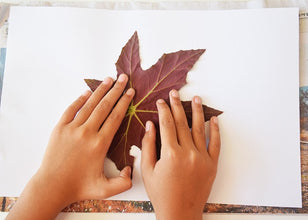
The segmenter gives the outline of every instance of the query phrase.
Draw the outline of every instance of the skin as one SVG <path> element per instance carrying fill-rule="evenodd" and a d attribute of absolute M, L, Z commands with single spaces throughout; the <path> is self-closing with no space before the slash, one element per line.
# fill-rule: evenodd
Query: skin
<path fill-rule="evenodd" d="M 125 167 L 120 173 L 118 177 L 109 179 L 104 176 L 103 165 L 108 149 L 115 134 L 123 118 L 134 95 L 134 89 L 129 89 L 122 97 L 122 94 L 128 80 L 126 75 L 121 75 L 111 90 L 113 80 L 107 77 L 102 84 L 97 88 L 93 94 L 89 91 L 87 91 L 69 106 L 52 132 L 43 161 L 39 169 L 27 185 L 11 211 L 7 216 L 7 220 L 14 219 L 21 219 L 25 220 L 36 219 L 54 219 L 61 210 L 68 205 L 79 200 L 92 199 L 105 199 L 111 196 L 122 192 L 131 188 L 132 184 L 130 177 L 131 172 L 129 167 Z M 120 100 L 116 105 L 112 111 L 112 109 L 118 99 Z M 36 207 L 40 204 L 40 208 Z"/>
<path fill-rule="evenodd" d="M 144 184 L 148 195 L 154 207 L 155 213 L 158 220 L 164 219 L 173 220 L 189 219 L 193 220 L 202 219 L 202 212 L 211 190 L 216 175 L 218 159 L 220 150 L 220 139 L 219 130 L 216 117 L 212 117 L 210 121 L 210 139 L 208 149 L 206 147 L 206 142 L 203 111 L 200 97 L 194 97 L 192 103 L 193 116 L 191 132 L 188 126 L 183 107 L 180 101 L 179 95 L 177 91 L 173 90 L 170 93 L 171 111 L 163 100 L 158 100 L 157 105 L 159 116 L 161 143 L 161 158 L 157 161 L 156 157 L 155 140 L 156 134 L 155 127 L 152 122 L 147 122 L 145 135 L 143 139 L 141 168 Z"/>
<path fill-rule="evenodd" d="M 42 219 L 54 219 L 60 211 L 73 202 L 89 199 L 104 199 L 130 189 L 132 185 L 130 167 L 125 167 L 120 173 L 118 177 L 108 178 L 104 175 L 103 164 L 111 142 L 125 115 L 129 105 L 135 93 L 133 89 L 129 89 L 123 94 L 128 78 L 123 73 L 112 88 L 113 80 L 107 77 L 100 86 L 92 93 L 88 90 L 68 107 L 55 127 L 51 135 L 41 166 L 26 186 L 13 208 L 7 216 L 6 220 L 21 219 L 25 220 Z M 219 132 L 216 116 L 210 120 L 210 143 L 207 151 L 204 127 L 204 121 L 200 97 L 194 97 L 192 102 L 193 114 L 193 125 L 191 133 L 188 127 L 184 112 L 177 91 L 173 90 L 170 94 L 171 110 L 163 100 L 158 100 L 157 103 L 161 133 L 162 147 L 160 160 L 156 161 L 155 141 L 156 131 L 152 122 L 146 122 L 146 130 L 142 145 L 142 158 L 141 167 L 144 183 L 149 197 L 155 209 L 157 219 L 201 219 L 203 207 L 209 195 L 216 173 L 220 144 Z"/>

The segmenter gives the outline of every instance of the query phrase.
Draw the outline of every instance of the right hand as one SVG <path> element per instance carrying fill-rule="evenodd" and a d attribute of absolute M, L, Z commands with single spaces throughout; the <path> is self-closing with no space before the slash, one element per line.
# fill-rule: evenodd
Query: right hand
<path fill-rule="evenodd" d="M 142 144 L 142 153 L 141 168 L 144 184 L 148 195 L 154 207 L 157 219 L 178 219 L 202 219 L 203 209 L 211 190 L 216 174 L 218 160 L 220 149 L 220 138 L 218 125 L 216 117 L 212 117 L 210 121 L 210 142 L 207 150 L 205 133 L 204 118 L 201 99 L 198 97 L 194 97 L 192 103 L 193 116 L 192 123 L 192 130 L 189 129 L 184 110 L 177 91 L 173 90 L 170 93 L 171 112 L 166 103 L 162 100 L 157 100 L 157 105 L 159 118 L 161 141 L 161 157 L 157 162 L 155 140 L 156 134 L 155 127 L 152 122 L 147 122 L 145 135 Z"/>

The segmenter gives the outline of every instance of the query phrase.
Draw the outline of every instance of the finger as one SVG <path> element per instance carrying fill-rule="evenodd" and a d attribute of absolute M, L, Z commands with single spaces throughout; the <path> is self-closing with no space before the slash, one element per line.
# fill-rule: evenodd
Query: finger
<path fill-rule="evenodd" d="M 171 90 L 171 92 L 169 93 L 171 105 L 172 114 L 174 119 L 177 135 L 178 140 L 180 145 L 183 146 L 193 146 L 192 136 L 191 135 L 187 120 L 184 109 L 180 100 L 179 93 L 175 90 Z"/>
<path fill-rule="evenodd" d="M 105 198 L 118 194 L 127 190 L 131 188 L 132 187 L 131 172 L 131 168 L 128 166 L 127 166 L 119 173 L 121 174 L 117 177 L 108 179 L 108 184 L 104 185 L 104 193 L 103 198 Z"/>
<path fill-rule="evenodd" d="M 91 114 L 92 112 L 100 101 L 108 91 L 112 85 L 113 80 L 111 78 L 107 77 L 107 78 L 103 80 L 103 81 L 92 94 L 86 103 L 81 109 L 77 116 L 76 115 L 75 123 L 79 125 L 83 124 L 88 118 Z"/>
<path fill-rule="evenodd" d="M 217 164 L 219 156 L 220 150 L 220 136 L 218 123 L 217 116 L 216 118 L 215 116 L 210 119 L 210 138 L 208 150 L 210 156 L 216 163 Z"/>
<path fill-rule="evenodd" d="M 202 106 L 202 101 L 200 97 L 196 96 L 192 99 L 192 132 L 193 140 L 197 149 L 202 153 L 206 153 L 207 155 L 206 143 L 205 124 L 204 114 Z"/>
<path fill-rule="evenodd" d="M 161 99 L 160 99 L 156 102 L 158 111 L 159 119 L 160 132 L 162 147 L 162 151 L 163 151 L 169 148 L 167 147 L 171 147 L 173 148 L 178 145 L 177 138 L 176 130 L 173 118 L 169 108 L 165 101 Z"/>
<path fill-rule="evenodd" d="M 111 111 L 115 104 L 121 96 L 122 95 L 124 90 L 127 83 L 128 78 L 126 74 L 121 74 L 115 84 L 103 98 L 95 108 L 93 112 L 86 123 L 90 126 L 94 127 L 93 128 L 98 130 L 98 129 L 105 120 Z"/>
<path fill-rule="evenodd" d="M 150 177 L 153 170 L 157 161 L 156 148 L 156 133 L 154 124 L 150 121 L 146 121 L 146 127 L 145 134 L 142 140 L 142 144 L 141 161 L 141 168 L 142 176 L 144 180 L 148 179 L 148 177 Z"/>
<path fill-rule="evenodd" d="M 66 109 L 61 118 L 59 122 L 59 123 L 66 124 L 71 122 L 75 117 L 77 113 L 82 107 L 86 102 L 90 96 L 91 94 L 92 93 L 88 90 L 87 90 L 76 100 Z"/>
<path fill-rule="evenodd" d="M 106 144 L 104 145 L 110 145 L 113 138 L 119 127 L 122 122 L 123 119 L 127 112 L 127 110 L 135 93 L 134 89 L 131 88 L 127 90 L 127 91 L 121 98 L 112 111 L 101 128 L 99 132 L 101 135 Z M 103 123 L 98 119 L 96 119 L 100 121 L 95 125 L 96 127 L 101 125 Z"/>

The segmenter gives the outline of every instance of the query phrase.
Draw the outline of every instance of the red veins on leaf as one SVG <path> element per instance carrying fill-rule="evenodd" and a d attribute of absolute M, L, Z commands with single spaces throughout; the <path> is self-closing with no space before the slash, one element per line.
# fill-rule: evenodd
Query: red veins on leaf
<path fill-rule="evenodd" d="M 188 71 L 192 68 L 195 63 L 204 52 L 204 49 L 192 50 L 183 50 L 176 52 L 167 54 L 163 54 L 161 58 L 152 66 L 148 70 L 143 70 L 140 65 L 139 46 L 137 31 L 131 38 L 123 48 L 116 64 L 117 76 L 124 73 L 130 78 L 126 88 L 135 88 L 135 95 L 130 105 L 126 115 L 121 124 L 114 138 L 106 156 L 111 159 L 120 171 L 127 165 L 133 167 L 134 157 L 130 156 L 129 152 L 132 145 L 135 145 L 141 149 L 141 142 L 144 135 L 145 125 L 146 121 L 151 120 L 155 125 L 157 129 L 157 134 L 156 144 L 158 156 L 160 152 L 160 142 L 159 133 L 158 114 L 156 106 L 156 100 L 163 99 L 169 104 L 169 91 L 173 89 L 178 90 L 186 84 L 186 79 Z M 205 120 L 206 122 L 213 116 L 217 116 L 223 112 L 203 105 Z M 191 126 L 192 116 L 191 101 L 184 101 L 183 104 L 189 126 Z M 90 79 L 84 79 L 93 92 L 101 82 L 100 80 Z"/>

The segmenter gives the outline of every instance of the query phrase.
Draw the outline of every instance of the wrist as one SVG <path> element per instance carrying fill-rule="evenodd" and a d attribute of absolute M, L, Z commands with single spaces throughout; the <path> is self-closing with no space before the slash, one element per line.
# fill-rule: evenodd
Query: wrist
<path fill-rule="evenodd" d="M 21 219 L 25 220 L 40 219 L 50 220 L 55 219 L 58 214 L 67 204 L 66 200 L 60 195 L 60 191 L 58 191 L 58 187 L 53 184 L 53 181 L 49 181 L 38 174 L 35 174 L 28 183 L 20 196 L 12 209 L 8 215 L 6 219 L 9 220 Z"/>
<path fill-rule="evenodd" d="M 59 178 L 53 178 L 44 173 L 39 170 L 32 178 L 29 183 L 29 187 L 30 187 L 32 192 L 36 197 L 40 197 L 39 200 L 40 200 L 44 203 L 45 202 L 54 210 L 59 212 L 63 209 L 68 205 L 74 201 L 69 201 L 68 192 L 69 190 L 64 187 L 63 188 L 63 184 Z"/>
<path fill-rule="evenodd" d="M 184 208 L 184 207 L 175 206 L 171 205 L 170 207 L 169 205 L 163 206 L 163 204 L 160 208 L 158 205 L 157 209 L 154 205 L 154 209 L 156 217 L 157 220 L 166 220 L 164 219 L 173 220 L 188 220 L 186 219 L 195 220 L 202 220 L 202 217 L 203 209 L 195 209 L 187 207 Z"/>

